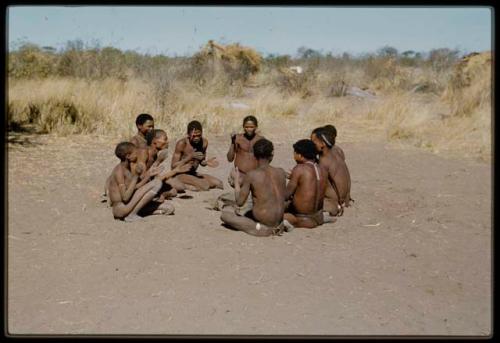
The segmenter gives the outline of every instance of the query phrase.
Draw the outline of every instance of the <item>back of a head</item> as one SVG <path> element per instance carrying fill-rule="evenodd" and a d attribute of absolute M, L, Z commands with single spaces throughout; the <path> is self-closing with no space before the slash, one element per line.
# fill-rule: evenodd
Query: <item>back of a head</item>
<path fill-rule="evenodd" d="M 328 124 L 329 125 L 325 125 L 323 128 L 328 132 L 334 137 L 338 136 L 337 135 L 337 131 L 335 127 L 335 126 Z"/>
<path fill-rule="evenodd" d="M 314 128 L 313 132 L 316 136 L 324 142 L 328 148 L 332 148 L 335 142 L 335 138 L 333 135 L 331 130 L 329 130 L 324 127 L 320 127 L 315 129 Z"/>
<path fill-rule="evenodd" d="M 122 161 L 124 161 L 125 160 L 127 155 L 133 151 L 134 148 L 135 150 L 135 146 L 133 143 L 129 142 L 120 142 L 122 143 L 118 143 L 115 149 L 115 155 Z"/>
<path fill-rule="evenodd" d="M 248 121 L 250 121 L 254 123 L 256 127 L 257 125 L 258 127 L 258 122 L 256 117 L 252 115 L 250 115 L 246 116 L 243 120 L 243 125 Z"/>
<path fill-rule="evenodd" d="M 298 141 L 293 145 L 293 147 L 295 152 L 301 155 L 305 158 L 309 160 L 316 160 L 316 154 L 317 154 L 315 145 L 313 141 L 309 139 L 303 139 Z"/>
<path fill-rule="evenodd" d="M 136 126 L 141 125 L 142 125 L 147 121 L 149 120 L 154 121 L 153 117 L 150 114 L 144 113 L 140 114 L 139 114 L 136 119 Z"/>
<path fill-rule="evenodd" d="M 202 125 L 199 121 L 195 120 L 194 120 L 190 122 L 187 127 L 187 132 L 190 133 L 194 130 L 197 130 L 202 131 Z"/>
<path fill-rule="evenodd" d="M 147 145 L 151 145 L 151 144 L 154 139 L 158 139 L 162 137 L 167 137 L 167 133 L 164 130 L 160 129 L 156 129 L 149 131 L 146 135 Z"/>
<path fill-rule="evenodd" d="M 317 135 L 315 136 L 320 137 L 320 135 L 323 131 L 324 133 L 325 128 L 323 127 L 319 127 L 315 128 L 312 132 L 312 134 Z"/>
<path fill-rule="evenodd" d="M 254 155 L 256 159 L 268 159 L 272 157 L 274 148 L 272 142 L 264 138 L 262 138 L 255 143 L 253 147 Z"/>

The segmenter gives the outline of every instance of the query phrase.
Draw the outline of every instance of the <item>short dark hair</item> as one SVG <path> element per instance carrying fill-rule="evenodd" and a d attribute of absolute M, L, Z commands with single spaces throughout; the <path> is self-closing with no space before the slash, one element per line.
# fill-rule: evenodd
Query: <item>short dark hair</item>
<path fill-rule="evenodd" d="M 162 136 L 167 136 L 167 134 L 164 130 L 160 129 L 153 129 L 155 130 L 148 131 L 145 136 L 147 143 L 147 145 L 151 145 L 153 139 L 158 138 Z"/>
<path fill-rule="evenodd" d="M 324 130 L 324 127 L 319 127 L 315 128 L 312 132 L 312 134 L 314 134 L 319 137 L 320 137 L 321 132 Z"/>
<path fill-rule="evenodd" d="M 144 113 L 140 114 L 139 114 L 136 119 L 136 126 L 141 125 L 142 125 L 147 121 L 149 120 L 154 121 L 153 117 L 150 114 Z"/>
<path fill-rule="evenodd" d="M 260 139 L 255 143 L 253 147 L 254 155 L 256 159 L 267 159 L 271 157 L 274 149 L 272 142 L 264 138 L 263 138 L 261 139 Z"/>
<path fill-rule="evenodd" d="M 319 127 L 315 129 L 314 129 L 312 133 L 314 134 L 325 143 L 328 147 L 328 148 L 332 148 L 335 142 L 335 138 L 332 134 L 331 130 L 329 130 L 324 127 Z"/>
<path fill-rule="evenodd" d="M 254 123 L 256 127 L 257 125 L 258 127 L 258 122 L 255 116 L 251 115 L 246 116 L 243 120 L 243 125 L 248 121 L 250 121 Z"/>
<path fill-rule="evenodd" d="M 194 120 L 190 122 L 187 127 L 187 132 L 190 133 L 194 130 L 197 130 L 202 131 L 202 125 L 199 121 L 195 120 Z"/>
<path fill-rule="evenodd" d="M 115 155 L 122 161 L 124 161 L 126 158 L 127 154 L 131 153 L 133 150 L 134 149 L 136 148 L 134 144 L 130 142 L 122 142 L 118 144 L 117 145 L 115 149 Z"/>
<path fill-rule="evenodd" d="M 334 137 L 338 136 L 337 135 L 337 131 L 335 127 L 335 126 L 328 124 L 329 125 L 325 125 L 323 128 L 328 132 Z"/>
<path fill-rule="evenodd" d="M 316 149 L 315 145 L 313 141 L 309 139 L 302 139 L 293 144 L 294 151 L 309 160 L 316 160 Z"/>

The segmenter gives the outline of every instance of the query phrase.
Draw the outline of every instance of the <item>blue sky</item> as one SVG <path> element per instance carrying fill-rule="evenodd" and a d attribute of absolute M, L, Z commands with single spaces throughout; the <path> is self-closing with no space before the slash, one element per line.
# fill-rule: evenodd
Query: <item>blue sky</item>
<path fill-rule="evenodd" d="M 10 6 L 7 13 L 8 42 L 11 49 L 21 42 L 30 42 L 42 46 L 63 47 L 67 41 L 79 39 L 90 45 L 99 42 L 100 46 L 113 46 L 122 50 L 134 50 L 141 53 L 176 55 L 192 54 L 210 39 L 225 43 L 239 43 L 246 46 L 250 46 L 265 54 L 274 53 L 295 55 L 299 47 L 303 46 L 324 52 L 356 54 L 375 51 L 385 45 L 393 46 L 401 52 L 406 50 L 427 51 L 437 48 L 459 49 L 464 52 L 491 50 L 492 9 L 485 7 L 303 7 L 279 6 L 267 7 L 189 6 Z"/>

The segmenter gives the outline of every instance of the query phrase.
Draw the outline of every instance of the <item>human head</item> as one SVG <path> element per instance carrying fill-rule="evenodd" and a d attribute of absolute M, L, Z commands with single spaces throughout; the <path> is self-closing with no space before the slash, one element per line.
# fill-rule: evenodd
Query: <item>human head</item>
<path fill-rule="evenodd" d="M 136 122 L 136 126 L 138 130 L 142 135 L 146 135 L 147 133 L 148 132 L 154 129 L 154 120 L 153 118 L 150 114 L 144 113 L 137 115 Z"/>
<path fill-rule="evenodd" d="M 272 142 L 264 138 L 260 139 L 254 144 L 253 149 L 254 155 L 257 160 L 264 159 L 271 161 L 273 157 L 273 146 Z"/>
<path fill-rule="evenodd" d="M 253 137 L 255 134 L 258 124 L 257 120 L 255 116 L 249 115 L 250 116 L 246 116 L 243 120 L 243 126 L 245 133 L 245 135 L 249 137 Z"/>
<path fill-rule="evenodd" d="M 137 159 L 136 147 L 133 143 L 129 142 L 122 142 L 118 144 L 117 145 L 115 149 L 115 154 L 122 162 L 126 160 L 130 162 L 135 162 Z"/>
<path fill-rule="evenodd" d="M 167 134 L 164 130 L 158 129 L 156 129 L 152 131 L 151 138 L 151 145 L 155 147 L 156 149 L 161 150 L 168 148 L 168 138 Z"/>
<path fill-rule="evenodd" d="M 311 139 L 315 145 L 316 147 L 317 152 L 321 152 L 325 149 L 329 149 L 333 146 L 332 141 L 332 137 L 328 138 L 330 135 L 328 131 L 323 127 L 319 127 L 315 129 L 314 129 L 311 134 Z"/>
<path fill-rule="evenodd" d="M 328 124 L 323 127 L 326 131 L 330 137 L 333 137 L 332 145 L 335 145 L 335 140 L 337 135 L 337 131 L 335 127 L 336 126 L 330 125 Z"/>
<path fill-rule="evenodd" d="M 313 141 L 308 139 L 302 139 L 293 144 L 294 154 L 294 158 L 297 163 L 301 163 L 306 161 L 307 160 L 315 161 L 316 159 L 316 153 L 317 155 L 316 147 Z"/>
<path fill-rule="evenodd" d="M 188 124 L 187 128 L 187 132 L 189 139 L 192 143 L 199 143 L 202 139 L 202 134 L 203 128 L 202 130 L 202 125 L 199 121 L 193 120 Z"/>

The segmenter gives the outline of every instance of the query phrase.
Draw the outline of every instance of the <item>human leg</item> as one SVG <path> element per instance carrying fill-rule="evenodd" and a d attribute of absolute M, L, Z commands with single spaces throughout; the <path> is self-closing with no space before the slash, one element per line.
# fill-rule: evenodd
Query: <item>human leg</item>
<path fill-rule="evenodd" d="M 151 201 L 161 188 L 161 181 L 156 179 L 149 182 L 137 190 L 136 190 L 131 199 L 127 204 L 119 203 L 113 206 L 113 214 L 115 218 L 123 219 L 127 221 L 134 221 L 141 218 L 137 214 L 139 210 Z"/>
<path fill-rule="evenodd" d="M 206 174 L 199 174 L 202 178 L 208 182 L 210 188 L 224 189 L 223 188 L 223 182 L 217 178 L 213 176 Z"/>
<path fill-rule="evenodd" d="M 261 237 L 266 236 L 270 236 L 275 234 L 276 228 L 271 228 L 257 222 L 249 218 L 244 216 L 240 216 L 235 213 L 228 210 L 224 210 L 226 211 L 222 211 L 221 220 L 227 225 L 237 230 L 246 232 L 248 234 Z"/>
<path fill-rule="evenodd" d="M 173 188 L 179 193 L 185 193 L 186 187 L 186 185 L 182 182 L 179 180 L 177 176 L 170 178 L 164 182 L 169 185 Z"/>
<path fill-rule="evenodd" d="M 179 174 L 175 177 L 187 186 L 189 185 L 194 187 L 194 189 L 192 190 L 199 191 L 207 191 L 210 189 L 210 185 L 207 180 L 204 179 L 204 178 L 188 174 Z"/>

